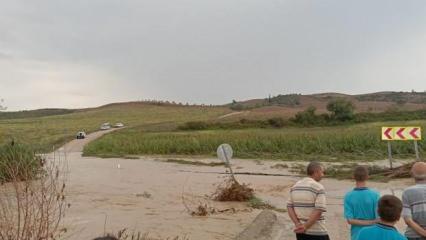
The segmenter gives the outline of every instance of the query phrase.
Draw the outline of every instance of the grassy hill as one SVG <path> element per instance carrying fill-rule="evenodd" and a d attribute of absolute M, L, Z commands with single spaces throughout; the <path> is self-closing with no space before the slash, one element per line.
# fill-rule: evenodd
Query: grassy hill
<path fill-rule="evenodd" d="M 188 121 L 207 120 L 231 112 L 228 108 L 224 107 L 189 106 L 169 105 L 157 105 L 140 102 L 113 104 L 91 109 L 78 110 L 72 113 L 50 116 L 9 119 L 0 120 L 0 142 L 7 142 L 13 139 L 20 142 L 32 144 L 38 149 L 45 151 L 51 150 L 53 146 L 57 147 L 74 138 L 75 134 L 80 131 L 92 132 L 98 130 L 100 125 L 105 122 L 115 123 L 116 122 L 122 122 L 129 127 L 140 127 L 148 129 L 157 129 L 162 130 L 173 129 L 175 125 Z"/>
<path fill-rule="evenodd" d="M 273 117 L 277 117 L 288 118 L 293 117 L 296 113 L 304 110 L 311 106 L 315 107 L 318 113 L 327 113 L 326 107 L 328 102 L 334 99 L 339 98 L 350 100 L 355 106 L 355 112 L 371 112 L 375 113 L 379 112 L 404 110 L 405 111 L 412 111 L 426 109 L 426 92 L 379 92 L 375 93 L 358 95 L 351 95 L 336 93 L 325 93 L 308 95 L 292 94 L 273 96 L 269 98 L 261 99 L 253 99 L 245 101 L 236 101 L 227 105 L 235 111 L 240 111 L 241 114 L 229 116 L 229 120 L 243 119 L 263 119 Z"/>
<path fill-rule="evenodd" d="M 360 160 L 381 159 L 386 157 L 386 144 L 380 141 L 380 125 L 400 125 L 413 124 L 426 127 L 426 121 L 422 120 L 426 107 L 424 100 L 426 93 L 402 93 L 382 92 L 355 96 L 335 93 L 327 93 L 308 95 L 293 94 L 289 95 L 281 95 L 265 99 L 256 99 L 220 106 L 188 106 L 158 102 L 140 102 L 114 103 L 96 108 L 68 110 L 64 109 L 48 109 L 20 112 L 0 112 L 0 144 L 13 140 L 33 145 L 37 149 L 46 152 L 71 140 L 78 131 L 92 132 L 98 130 L 100 125 L 105 122 L 123 122 L 128 128 L 109 134 L 87 146 L 84 154 L 102 156 L 133 155 L 133 154 L 212 155 L 219 143 L 228 142 L 235 146 L 237 157 L 248 158 L 257 157 L 279 159 L 301 159 L 308 160 L 316 158 L 325 159 L 355 159 Z M 388 118 L 400 122 L 351 124 L 340 126 L 316 127 L 307 128 L 287 125 L 280 129 L 266 128 L 248 121 L 248 128 L 236 129 L 232 123 L 241 123 L 240 119 L 257 120 L 270 119 L 274 117 L 289 118 L 311 106 L 316 107 L 319 114 L 325 113 L 327 102 L 337 98 L 343 98 L 353 101 L 358 113 L 374 114 L 380 112 L 387 112 L 377 117 L 368 115 L 370 121 L 382 121 L 385 115 L 401 116 L 401 118 Z M 179 130 L 178 126 L 192 121 L 231 123 L 227 129 L 212 129 L 201 131 L 187 131 Z M 396 143 L 395 152 L 397 157 L 412 156 L 412 147 L 406 143 Z M 421 150 L 424 148 L 424 140 L 419 142 Z M 244 107 L 239 110 L 234 108 L 238 104 Z M 424 111 L 407 113 L 419 109 Z M 413 122 L 405 122 L 417 119 Z"/>
<path fill-rule="evenodd" d="M 78 110 L 68 109 L 39 109 L 35 110 L 22 111 L 12 112 L 0 112 L 0 119 L 14 119 L 33 118 L 42 117 L 46 116 L 61 115 L 72 113 L 77 111 Z"/>

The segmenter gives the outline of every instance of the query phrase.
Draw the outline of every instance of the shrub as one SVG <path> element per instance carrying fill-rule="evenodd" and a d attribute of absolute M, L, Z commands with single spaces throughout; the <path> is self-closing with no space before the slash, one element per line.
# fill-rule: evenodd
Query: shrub
<path fill-rule="evenodd" d="M 199 121 L 192 121 L 190 122 L 184 123 L 184 124 L 178 127 L 178 129 L 183 130 L 205 130 L 209 128 L 209 124 L 207 122 Z"/>
<path fill-rule="evenodd" d="M 280 117 L 276 117 L 274 118 L 268 119 L 268 124 L 272 126 L 273 127 L 277 128 L 281 128 L 285 125 L 285 121 L 281 118 Z"/>
<path fill-rule="evenodd" d="M 312 106 L 310 106 L 305 110 L 296 114 L 294 118 L 290 119 L 295 123 L 300 124 L 305 126 L 309 125 L 313 125 L 317 124 L 322 123 L 324 122 L 322 117 L 315 114 L 316 108 Z"/>
<path fill-rule="evenodd" d="M 354 117 L 354 110 L 355 108 L 352 102 L 344 99 L 337 99 L 330 101 L 327 105 L 327 110 L 331 112 L 331 118 L 338 121 L 345 121 L 352 120 Z"/>

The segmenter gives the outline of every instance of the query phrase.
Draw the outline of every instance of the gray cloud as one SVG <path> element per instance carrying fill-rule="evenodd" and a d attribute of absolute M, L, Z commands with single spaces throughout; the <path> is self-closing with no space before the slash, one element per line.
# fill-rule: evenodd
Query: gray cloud
<path fill-rule="evenodd" d="M 95 106 L 103 103 L 151 98 L 202 103 L 225 103 L 235 99 L 263 97 L 270 93 L 274 94 L 295 92 L 306 93 L 335 91 L 349 93 L 360 93 L 384 90 L 426 90 L 426 48 L 424 44 L 426 37 L 426 1 L 371 1 L 245 0 L 206 0 L 145 0 L 133 1 L 103 0 L 79 1 L 45 0 L 36 2 L 12 1 L 2 4 L 0 11 L 0 54 L 0 70 L 0 93 L 12 109 L 18 109 L 59 106 L 67 107 Z"/>

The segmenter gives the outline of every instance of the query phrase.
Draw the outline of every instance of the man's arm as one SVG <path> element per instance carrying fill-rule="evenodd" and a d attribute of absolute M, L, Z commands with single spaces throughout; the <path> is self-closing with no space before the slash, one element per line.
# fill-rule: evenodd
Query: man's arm
<path fill-rule="evenodd" d="M 348 224 L 353 225 L 363 226 L 367 226 L 372 225 L 379 222 L 379 220 L 378 219 L 372 220 L 367 220 L 351 219 L 347 219 Z"/>
<path fill-rule="evenodd" d="M 405 223 L 417 233 L 422 236 L 425 237 L 426 237 L 426 231 L 423 227 L 418 224 L 410 217 L 404 217 L 404 219 Z"/>
<path fill-rule="evenodd" d="M 308 229 L 319 220 L 323 212 L 323 210 L 317 209 L 316 209 L 312 211 L 308 220 L 304 225 L 304 228 L 307 229 Z"/>
<path fill-rule="evenodd" d="M 409 193 L 406 191 L 404 191 L 402 195 L 403 208 L 402 215 L 406 224 L 416 232 L 420 235 L 425 237 L 426 236 L 426 232 L 425 229 L 418 224 L 412 219 L 412 215 L 411 202 L 409 198 Z"/>
<path fill-rule="evenodd" d="M 301 225 L 301 223 L 298 218 L 295 212 L 293 207 L 289 206 L 287 207 L 288 213 L 288 214 L 290 218 L 294 224 L 296 226 Z"/>

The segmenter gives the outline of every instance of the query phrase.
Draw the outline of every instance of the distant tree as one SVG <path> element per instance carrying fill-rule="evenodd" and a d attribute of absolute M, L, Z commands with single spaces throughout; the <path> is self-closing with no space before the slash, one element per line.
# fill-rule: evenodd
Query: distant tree
<path fill-rule="evenodd" d="M 4 101 L 4 99 L 0 99 L 0 111 L 3 111 L 7 109 L 8 108 L 3 105 Z"/>
<path fill-rule="evenodd" d="M 234 98 L 232 101 L 232 104 L 237 104 L 237 102 Z"/>
<path fill-rule="evenodd" d="M 354 111 L 355 107 L 351 101 L 345 99 L 339 98 L 340 99 L 331 100 L 327 105 L 327 110 L 331 112 L 331 119 L 337 120 L 340 121 L 345 121 L 354 119 Z"/>
<path fill-rule="evenodd" d="M 310 106 L 305 110 L 301 112 L 296 113 L 295 117 L 292 120 L 293 122 L 304 125 L 313 125 L 319 122 L 319 116 L 315 114 L 316 108 L 312 106 Z"/>

